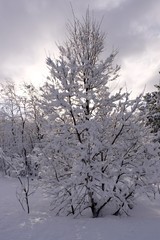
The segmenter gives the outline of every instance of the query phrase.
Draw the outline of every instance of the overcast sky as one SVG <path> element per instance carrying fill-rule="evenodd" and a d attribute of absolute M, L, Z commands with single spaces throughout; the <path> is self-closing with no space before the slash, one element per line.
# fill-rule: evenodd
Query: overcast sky
<path fill-rule="evenodd" d="M 105 51 L 104 55 L 108 56 L 112 48 L 118 48 L 119 52 L 116 63 L 121 65 L 121 71 L 118 86 L 127 87 L 128 91 L 132 91 L 134 95 L 144 90 L 145 85 L 147 91 L 154 90 L 154 84 L 159 83 L 160 77 L 158 73 L 160 69 L 160 0 L 70 0 L 0 0 L 0 82 L 4 82 L 8 79 L 12 79 L 18 83 L 25 81 L 32 82 L 38 85 L 42 83 L 46 78 L 48 72 L 46 67 L 45 60 L 48 54 L 57 56 L 57 50 L 54 42 L 61 43 L 65 40 L 66 22 L 72 18 L 70 3 L 71 2 L 76 15 L 79 17 L 85 14 L 85 10 L 89 6 L 95 17 L 98 21 L 103 17 L 102 29 L 107 35 Z"/>

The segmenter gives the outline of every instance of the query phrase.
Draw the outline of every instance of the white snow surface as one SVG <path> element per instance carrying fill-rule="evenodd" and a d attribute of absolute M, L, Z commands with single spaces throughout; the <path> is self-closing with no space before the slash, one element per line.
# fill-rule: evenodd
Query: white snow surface
<path fill-rule="evenodd" d="M 156 240 L 160 239 L 160 198 L 152 202 L 146 199 L 140 199 L 129 217 L 125 217 L 107 216 L 96 219 L 83 216 L 78 218 L 66 217 L 55 217 L 53 213 L 49 211 L 49 201 L 43 197 L 39 189 L 35 194 L 31 196 L 31 214 L 26 214 L 21 208 L 16 197 L 16 189 L 18 185 L 18 180 L 6 177 L 0 177 L 0 240 Z"/>

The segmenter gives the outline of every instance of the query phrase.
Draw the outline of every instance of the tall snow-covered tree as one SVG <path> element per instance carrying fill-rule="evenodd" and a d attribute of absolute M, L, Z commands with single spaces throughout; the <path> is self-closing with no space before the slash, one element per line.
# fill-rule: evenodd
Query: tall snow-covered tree
<path fill-rule="evenodd" d="M 118 77 L 119 66 L 115 65 L 114 62 L 117 52 L 113 52 L 105 59 L 101 59 L 101 54 L 104 50 L 104 45 L 105 35 L 100 31 L 100 26 L 90 15 L 88 10 L 86 16 L 80 21 L 75 17 L 73 23 L 69 23 L 67 41 L 61 46 L 59 46 L 59 58 L 55 59 L 47 58 L 47 64 L 50 71 L 50 76 L 42 89 L 42 107 L 46 119 L 48 123 L 46 127 L 46 134 L 43 139 L 44 144 L 43 153 L 43 160 L 45 159 L 43 168 L 44 178 L 48 191 L 52 196 L 53 200 L 52 205 L 57 214 L 80 214 L 87 209 L 91 209 L 93 217 L 98 217 L 101 213 L 104 207 L 114 214 L 127 213 L 132 206 L 136 194 L 141 190 L 145 192 L 154 191 L 153 183 L 156 183 L 155 176 L 156 170 L 155 165 L 158 164 L 156 152 L 156 147 L 150 139 L 151 137 L 144 126 L 142 120 L 139 116 L 138 109 L 141 104 L 141 98 L 139 97 L 135 100 L 129 100 L 129 93 L 122 93 L 121 90 L 112 95 L 109 90 L 109 83 Z"/>

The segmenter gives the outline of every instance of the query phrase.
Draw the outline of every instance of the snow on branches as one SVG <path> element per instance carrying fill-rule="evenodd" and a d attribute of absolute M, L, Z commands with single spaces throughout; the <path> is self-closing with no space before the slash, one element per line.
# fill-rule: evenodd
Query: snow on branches
<path fill-rule="evenodd" d="M 43 165 L 42 172 L 48 193 L 52 194 L 52 207 L 59 214 L 80 214 L 86 209 L 90 207 L 93 217 L 98 217 L 104 208 L 112 209 L 112 213 L 116 215 L 128 212 L 133 206 L 135 196 L 142 191 L 148 194 L 155 191 L 155 186 L 159 176 L 158 168 L 159 164 L 156 144 L 153 143 L 151 134 L 144 125 L 138 110 L 141 105 L 141 96 L 134 100 L 130 100 L 128 93 L 122 93 L 121 90 L 112 95 L 109 90 L 109 82 L 115 80 L 118 76 L 119 66 L 113 65 L 117 52 L 113 52 L 105 60 L 100 60 L 100 55 L 104 50 L 104 35 L 100 30 L 100 24 L 97 24 L 90 16 L 88 11 L 84 19 L 81 21 L 74 17 L 74 22 L 68 25 L 68 37 L 64 46 L 59 46 L 60 57 L 56 60 L 47 57 L 47 64 L 50 70 L 50 76 L 48 80 L 41 90 L 42 94 L 41 99 L 41 107 L 47 120 L 46 133 L 43 149 Z"/>

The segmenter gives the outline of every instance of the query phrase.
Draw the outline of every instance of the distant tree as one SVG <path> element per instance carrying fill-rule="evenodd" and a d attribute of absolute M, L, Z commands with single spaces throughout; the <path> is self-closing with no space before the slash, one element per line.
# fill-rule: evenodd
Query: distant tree
<path fill-rule="evenodd" d="M 146 123 L 148 125 L 151 127 L 153 133 L 155 133 L 159 142 L 160 142 L 160 85 L 155 85 L 156 89 L 157 90 L 150 93 L 148 93 L 144 96 L 145 104 L 145 110 L 147 118 Z"/>
<path fill-rule="evenodd" d="M 36 143 L 39 143 L 42 138 L 43 140 L 43 129 L 44 117 L 42 111 L 40 110 L 39 103 L 40 99 L 39 92 L 32 83 L 28 84 L 25 83 L 23 86 L 23 91 L 27 98 L 27 113 L 30 124 L 30 131 L 31 129 L 30 135 L 32 139 L 33 144 L 33 148 L 35 147 Z"/>
<path fill-rule="evenodd" d="M 42 93 L 42 97 L 41 106 L 48 124 L 46 126 L 46 133 L 43 139 L 43 153 L 41 156 L 44 165 L 42 169 L 43 179 L 45 182 L 45 187 L 48 192 L 53 197 L 52 207 L 59 214 L 80 214 L 90 207 L 93 217 L 98 217 L 104 208 L 108 209 L 112 209 L 112 213 L 116 215 L 129 212 L 128 211 L 133 205 L 135 197 L 139 192 L 147 192 L 148 194 L 155 191 L 154 183 L 158 180 L 157 164 L 159 163 L 155 144 L 151 140 L 152 136 L 144 125 L 138 110 L 141 105 L 141 96 L 134 100 L 129 100 L 129 94 L 120 91 L 115 94 L 111 94 L 108 87 L 109 83 L 118 77 L 119 66 L 113 64 L 117 53 L 116 51 L 112 52 L 105 60 L 100 60 L 100 55 L 104 50 L 104 35 L 100 30 L 100 24 L 96 23 L 87 10 L 86 15 L 81 22 L 75 17 L 73 23 L 68 24 L 68 36 L 66 41 L 63 46 L 59 46 L 59 58 L 54 60 L 47 58 L 47 63 L 51 74 L 46 83 L 41 89 Z"/>
<path fill-rule="evenodd" d="M 10 158 L 7 159 L 6 155 L 4 154 L 6 153 L 4 153 L 2 148 L 0 148 L 0 172 L 4 174 L 5 175 L 7 175 L 7 171 L 9 167 L 7 163 L 9 159 Z"/>
<path fill-rule="evenodd" d="M 1 115 L 3 118 L 3 124 L 5 129 L 5 133 L 4 138 L 5 143 L 3 143 L 4 150 L 6 154 L 11 156 L 15 154 L 22 156 L 23 156 L 27 154 L 27 152 L 31 152 L 32 146 L 28 132 L 28 118 L 27 114 L 28 110 L 27 105 L 27 100 L 26 96 L 21 96 L 16 93 L 15 85 L 12 83 L 9 84 L 4 86 L 1 86 L 1 97 L 3 104 L 2 102 L 1 109 Z"/>
<path fill-rule="evenodd" d="M 1 87 L 1 94 L 0 117 L 0 146 L 3 150 L 7 156 L 14 157 L 15 154 L 25 158 L 31 153 L 34 148 L 40 141 L 43 137 L 42 128 L 43 116 L 40 110 L 39 105 L 39 99 L 38 92 L 32 84 L 24 84 L 20 94 L 17 93 L 14 83 L 11 83 Z"/>
<path fill-rule="evenodd" d="M 13 176 L 18 178 L 21 187 L 17 191 L 17 197 L 23 209 L 29 213 L 30 211 L 29 201 L 29 197 L 36 187 L 31 183 L 34 177 L 38 175 L 38 163 L 34 161 L 33 157 L 31 157 L 33 150 L 38 143 L 42 139 L 41 128 L 42 117 L 38 107 L 38 95 L 33 85 L 23 85 L 23 94 L 18 94 L 15 87 L 14 83 L 11 83 L 1 87 L 1 100 L 0 123 L 0 151 L 0 169 L 8 175 Z"/>

